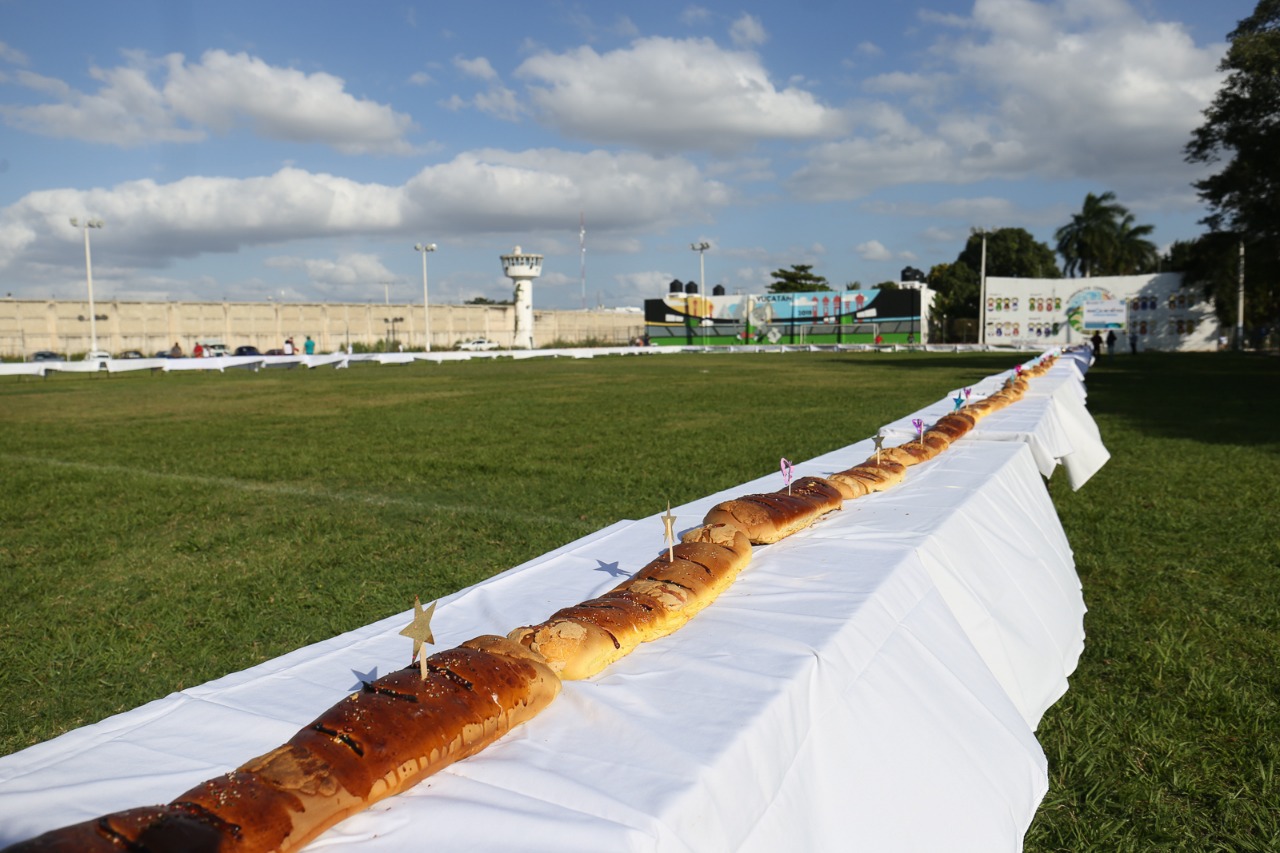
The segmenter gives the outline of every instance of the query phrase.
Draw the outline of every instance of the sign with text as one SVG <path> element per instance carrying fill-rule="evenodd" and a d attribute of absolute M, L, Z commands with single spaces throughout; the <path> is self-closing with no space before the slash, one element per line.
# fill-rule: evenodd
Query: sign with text
<path fill-rule="evenodd" d="M 1121 329 L 1125 328 L 1127 320 L 1127 300 L 1108 299 L 1086 301 L 1081 306 L 1083 311 L 1082 324 L 1085 330 L 1094 330 Z"/>

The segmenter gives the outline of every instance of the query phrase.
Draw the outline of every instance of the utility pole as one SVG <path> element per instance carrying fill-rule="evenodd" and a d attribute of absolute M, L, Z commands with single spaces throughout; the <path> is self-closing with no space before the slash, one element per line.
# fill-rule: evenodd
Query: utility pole
<path fill-rule="evenodd" d="M 1237 301 L 1237 315 L 1235 341 L 1235 349 L 1242 352 L 1244 348 L 1244 320 L 1245 298 L 1245 245 L 1242 239 L 1239 244 L 1238 284 Z"/>

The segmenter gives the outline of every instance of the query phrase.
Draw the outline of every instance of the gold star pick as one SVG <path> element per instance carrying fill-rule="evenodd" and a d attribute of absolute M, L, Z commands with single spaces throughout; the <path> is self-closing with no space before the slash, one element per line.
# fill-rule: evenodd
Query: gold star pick
<path fill-rule="evenodd" d="M 414 617 L 412 622 L 398 633 L 403 636 L 411 638 L 414 642 L 411 662 L 419 656 L 423 643 L 434 644 L 434 637 L 430 626 L 430 622 L 436 606 L 436 602 L 432 602 L 430 606 L 424 611 L 417 596 L 414 598 Z"/>
<path fill-rule="evenodd" d="M 669 561 L 674 563 L 674 523 L 678 519 L 671 514 L 670 504 L 668 503 L 666 514 L 662 518 L 665 527 L 664 540 L 668 545 L 669 551 Z"/>

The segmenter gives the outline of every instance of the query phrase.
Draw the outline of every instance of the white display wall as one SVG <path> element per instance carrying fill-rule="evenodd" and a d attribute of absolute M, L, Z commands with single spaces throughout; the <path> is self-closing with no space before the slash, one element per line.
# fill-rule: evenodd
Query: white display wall
<path fill-rule="evenodd" d="M 1136 334 L 1138 350 L 1192 351 L 1217 349 L 1220 327 L 1211 305 L 1196 288 L 1183 288 L 1181 273 L 1163 273 L 1150 275 L 1055 279 L 987 278 L 986 339 L 989 344 L 1007 343 L 1040 347 L 1084 342 L 1093 332 L 1083 328 L 1082 319 L 1084 303 L 1097 300 L 1124 300 L 1128 305 L 1128 328 L 1118 331 L 1118 348 L 1128 351 L 1130 331 Z"/>

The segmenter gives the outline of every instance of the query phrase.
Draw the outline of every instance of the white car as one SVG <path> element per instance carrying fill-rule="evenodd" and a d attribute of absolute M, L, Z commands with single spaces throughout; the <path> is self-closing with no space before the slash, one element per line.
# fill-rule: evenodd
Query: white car
<path fill-rule="evenodd" d="M 499 343 L 483 338 L 477 338 L 458 345 L 458 349 L 465 351 L 488 351 L 498 349 Z"/>

